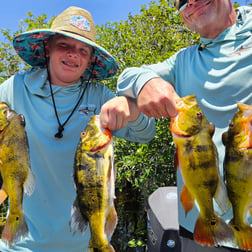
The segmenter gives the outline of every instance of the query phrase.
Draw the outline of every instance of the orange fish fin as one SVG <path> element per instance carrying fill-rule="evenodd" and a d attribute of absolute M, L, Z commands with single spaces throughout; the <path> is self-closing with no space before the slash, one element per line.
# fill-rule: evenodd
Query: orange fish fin
<path fill-rule="evenodd" d="M 23 238 L 28 235 L 28 229 L 26 221 L 24 215 L 19 216 L 18 221 L 16 216 L 12 216 L 11 213 L 8 217 L 3 230 L 1 238 L 3 242 L 4 242 L 10 247 Z"/>
<path fill-rule="evenodd" d="M 198 243 L 203 244 L 201 245 L 216 246 L 220 246 L 231 245 L 236 248 L 236 240 L 233 231 L 230 227 L 230 226 L 226 224 L 226 222 L 216 215 L 212 216 L 212 219 L 207 219 L 200 215 L 196 222 L 194 230 L 194 240 Z"/>
<path fill-rule="evenodd" d="M 238 248 L 241 249 L 248 251 L 252 250 L 252 228 L 248 225 L 241 227 L 232 224 L 232 220 L 230 224 L 230 225 L 232 228 L 238 244 Z"/>
<path fill-rule="evenodd" d="M 116 227 L 118 219 L 117 217 L 117 213 L 114 206 L 115 205 L 111 206 L 107 217 L 106 219 L 105 228 L 105 232 L 109 239 L 111 238 L 114 231 Z"/>
<path fill-rule="evenodd" d="M 194 203 L 195 199 L 193 195 L 191 194 L 186 185 L 183 185 L 182 190 L 181 188 L 180 199 L 181 203 L 184 209 L 186 214 L 190 211 L 191 211 L 194 206 Z"/>
<path fill-rule="evenodd" d="M 211 228 L 212 227 L 208 225 L 210 224 L 206 222 L 205 219 L 200 216 L 199 217 L 196 222 L 194 230 L 194 240 L 198 243 L 203 245 L 214 246 L 216 245 L 215 242 Z"/>
<path fill-rule="evenodd" d="M 7 192 L 2 188 L 1 190 L 0 188 L 0 204 L 2 204 L 8 196 Z"/>

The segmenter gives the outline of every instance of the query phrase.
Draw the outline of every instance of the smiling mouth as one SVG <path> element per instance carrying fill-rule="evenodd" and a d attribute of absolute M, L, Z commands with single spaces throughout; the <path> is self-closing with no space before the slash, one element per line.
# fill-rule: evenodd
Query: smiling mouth
<path fill-rule="evenodd" d="M 64 61 L 63 60 L 63 64 L 68 65 L 66 66 L 77 67 L 79 66 L 76 64 L 71 63 Z"/>

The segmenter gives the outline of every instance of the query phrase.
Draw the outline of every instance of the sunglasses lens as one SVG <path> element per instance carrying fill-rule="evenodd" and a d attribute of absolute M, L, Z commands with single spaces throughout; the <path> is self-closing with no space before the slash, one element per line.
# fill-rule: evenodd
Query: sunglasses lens
<path fill-rule="evenodd" d="M 180 11 L 182 11 L 187 5 L 187 0 L 175 0 L 174 3 L 175 8 Z"/>

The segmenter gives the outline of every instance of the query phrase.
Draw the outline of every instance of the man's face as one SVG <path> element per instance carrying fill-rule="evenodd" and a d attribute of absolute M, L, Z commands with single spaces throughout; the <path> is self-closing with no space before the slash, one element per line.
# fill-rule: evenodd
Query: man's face
<path fill-rule="evenodd" d="M 199 33 L 203 37 L 213 38 L 228 26 L 230 25 L 230 16 L 232 8 L 232 4 L 230 0 L 188 0 L 187 7 L 180 12 L 183 20 L 186 25 L 191 29 Z"/>
<path fill-rule="evenodd" d="M 67 86 L 76 83 L 80 78 L 84 72 L 89 66 L 91 62 L 92 54 L 93 50 L 91 46 L 69 37 L 55 35 L 48 43 L 47 46 L 47 50 L 50 60 L 50 64 L 49 66 L 52 84 L 62 86 Z"/>

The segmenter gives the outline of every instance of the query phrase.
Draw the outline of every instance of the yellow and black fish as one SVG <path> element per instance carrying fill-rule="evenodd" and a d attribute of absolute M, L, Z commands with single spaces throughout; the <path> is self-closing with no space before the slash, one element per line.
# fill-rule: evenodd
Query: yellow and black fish
<path fill-rule="evenodd" d="M 232 228 L 237 239 L 238 245 L 240 249 L 248 250 L 252 251 L 252 229 L 248 222 L 249 209 L 252 205 L 252 105 L 238 104 L 238 111 L 230 122 L 228 131 L 223 134 L 223 142 L 225 146 L 224 172 L 228 194 L 230 200 L 233 208 L 233 217 L 229 224 Z"/>
<path fill-rule="evenodd" d="M 75 232 L 78 230 L 82 232 L 86 230 L 88 222 L 89 223 L 91 234 L 88 251 L 104 252 L 115 251 L 109 241 L 117 224 L 117 214 L 114 205 L 115 191 L 114 186 L 116 174 L 113 162 L 113 150 L 112 135 L 110 131 L 101 127 L 99 116 L 93 116 L 90 122 L 81 134 L 77 149 L 75 156 L 74 169 L 73 177 L 77 195 L 72 208 L 72 214 L 70 224 L 71 230 Z"/>
<path fill-rule="evenodd" d="M 0 104 L 0 170 L 3 181 L 3 183 L 0 194 L 0 202 L 1 204 L 8 195 L 9 199 L 9 212 L 1 237 L 2 240 L 10 246 L 12 246 L 15 242 L 28 234 L 28 230 L 24 215 L 22 208 L 23 192 L 29 195 L 31 195 L 34 189 L 35 179 L 30 167 L 28 143 L 24 125 L 25 125 L 23 116 L 10 109 L 6 103 L 2 102 Z"/>
<path fill-rule="evenodd" d="M 219 174 L 218 165 L 218 157 L 216 148 L 212 138 L 214 131 L 214 125 L 209 122 L 198 105 L 195 94 L 178 99 L 177 102 L 178 115 L 171 119 L 170 128 L 176 148 L 176 155 L 175 163 L 180 170 L 184 184 L 181 191 L 180 198 L 183 207 L 186 213 L 192 209 L 196 199 L 199 209 L 199 215 L 194 227 L 194 240 L 203 245 L 215 246 L 224 245 L 231 242 L 233 245 L 234 237 L 232 229 L 214 212 L 213 197 L 224 214 L 230 206 L 230 203 L 228 204 L 225 186 Z"/>

